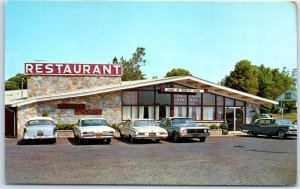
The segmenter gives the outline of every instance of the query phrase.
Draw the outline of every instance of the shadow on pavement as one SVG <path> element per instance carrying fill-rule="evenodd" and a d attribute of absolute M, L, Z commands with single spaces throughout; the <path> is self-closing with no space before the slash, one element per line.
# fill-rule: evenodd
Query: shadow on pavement
<path fill-rule="evenodd" d="M 134 141 L 134 143 L 131 143 L 129 139 L 130 138 L 123 138 L 119 137 L 114 139 L 117 140 L 117 141 L 125 143 L 130 145 L 143 144 L 159 144 L 162 142 L 160 141 L 158 142 L 154 140 L 148 139 L 139 139 Z"/>
<path fill-rule="evenodd" d="M 53 144 L 51 145 L 55 144 L 54 140 L 52 139 L 45 139 L 39 140 L 41 139 L 33 140 L 26 140 L 22 139 L 18 141 L 17 144 L 18 145 L 46 145 Z"/>
<path fill-rule="evenodd" d="M 76 139 L 72 137 L 69 137 L 67 138 L 69 142 L 73 145 L 111 145 L 109 144 L 104 140 L 92 139 L 87 139 L 81 140 L 80 144 Z"/>

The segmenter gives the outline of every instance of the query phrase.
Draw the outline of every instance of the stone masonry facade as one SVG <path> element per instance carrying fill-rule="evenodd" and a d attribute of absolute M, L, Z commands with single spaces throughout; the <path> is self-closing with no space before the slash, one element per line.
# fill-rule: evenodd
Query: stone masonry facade
<path fill-rule="evenodd" d="M 48 101 L 23 106 L 18 109 L 18 117 L 17 128 L 18 138 L 21 138 L 23 134 L 25 124 L 28 119 L 32 117 L 38 116 L 42 116 L 43 111 L 48 111 L 50 117 L 54 119 L 55 123 L 66 124 L 70 124 L 77 123 L 78 119 L 84 117 L 99 117 L 103 118 L 107 120 L 108 124 L 120 123 L 122 118 L 122 113 L 121 92 L 119 91 L 110 93 L 93 95 L 82 97 L 71 98 Z M 58 109 L 56 105 L 61 103 L 70 104 L 85 104 L 85 109 L 102 109 L 102 115 L 75 115 L 75 109 Z"/>
<path fill-rule="evenodd" d="M 27 78 L 28 98 L 36 97 L 39 96 L 43 96 L 51 94 L 60 94 L 62 93 L 75 91 L 79 89 L 84 89 L 96 87 L 101 86 L 121 83 L 121 77 L 110 77 L 88 76 L 32 76 L 28 75 Z"/>

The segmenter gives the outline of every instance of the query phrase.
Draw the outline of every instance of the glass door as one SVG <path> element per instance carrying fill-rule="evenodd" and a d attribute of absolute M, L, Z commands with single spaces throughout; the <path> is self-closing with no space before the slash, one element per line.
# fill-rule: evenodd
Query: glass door
<path fill-rule="evenodd" d="M 226 110 L 226 121 L 228 125 L 228 130 L 231 131 L 240 131 L 241 127 L 241 126 L 244 122 L 244 108 L 238 107 L 227 107 Z"/>

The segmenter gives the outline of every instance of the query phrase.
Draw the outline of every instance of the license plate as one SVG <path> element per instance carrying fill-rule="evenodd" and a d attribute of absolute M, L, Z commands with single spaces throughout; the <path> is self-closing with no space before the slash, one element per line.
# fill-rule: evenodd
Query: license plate
<path fill-rule="evenodd" d="M 199 137 L 201 135 L 197 134 L 192 134 L 193 137 Z"/>
<path fill-rule="evenodd" d="M 41 136 L 45 135 L 41 132 L 37 133 L 37 136 Z"/>
<path fill-rule="evenodd" d="M 149 133 L 150 138 L 151 137 L 155 137 L 157 135 L 154 133 Z"/>

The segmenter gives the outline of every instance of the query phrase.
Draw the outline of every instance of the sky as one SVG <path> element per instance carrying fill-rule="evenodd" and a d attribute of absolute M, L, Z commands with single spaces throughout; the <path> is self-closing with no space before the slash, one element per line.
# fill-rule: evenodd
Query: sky
<path fill-rule="evenodd" d="M 144 47 L 146 64 L 140 68 L 146 74 L 146 78 L 150 79 L 154 76 L 163 77 L 174 68 L 183 68 L 191 72 L 193 76 L 216 83 L 218 83 L 233 70 L 236 63 L 241 60 L 248 60 L 255 65 L 263 64 L 268 67 L 281 69 L 286 66 L 290 71 L 297 66 L 297 49 L 296 8 L 294 4 L 287 2 L 193 2 L 139 2 L 75 1 L 71 2 L 61 1 L 6 1 L 5 10 L 5 81 L 18 73 L 24 73 L 24 63 L 29 62 L 91 63 L 100 64 L 111 63 L 114 57 L 130 59 L 137 47 Z"/>

